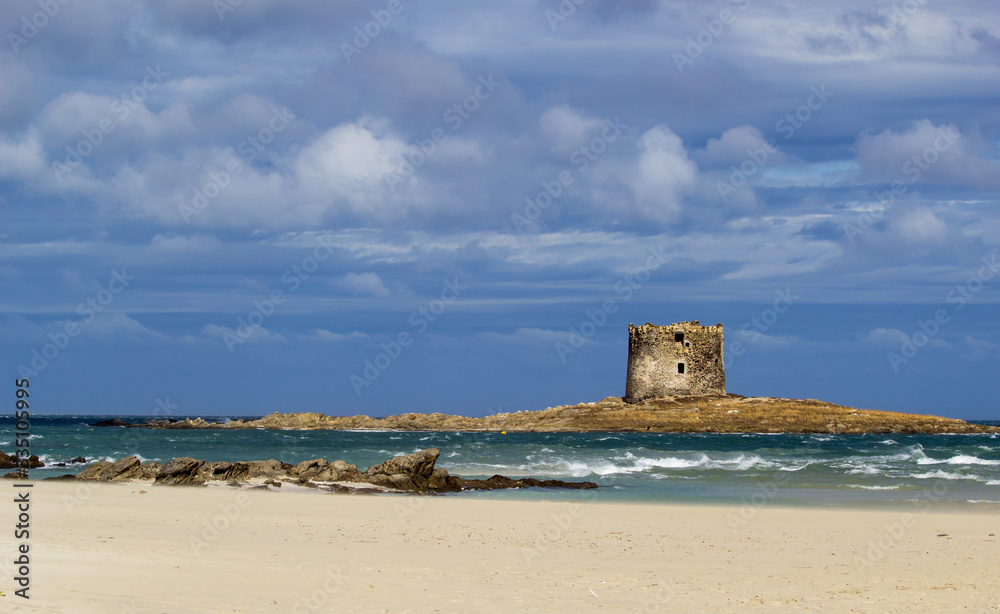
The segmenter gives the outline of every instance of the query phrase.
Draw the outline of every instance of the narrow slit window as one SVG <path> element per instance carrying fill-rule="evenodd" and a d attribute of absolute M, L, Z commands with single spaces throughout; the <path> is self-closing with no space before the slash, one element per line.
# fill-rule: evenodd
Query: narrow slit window
<path fill-rule="evenodd" d="M 684 333 L 682 332 L 678 332 L 674 334 L 675 342 L 679 342 L 680 343 L 684 342 Z"/>
<path fill-rule="evenodd" d="M 683 363 L 678 363 L 677 367 L 679 375 L 680 374 L 684 374 L 685 372 L 685 364 Z"/>

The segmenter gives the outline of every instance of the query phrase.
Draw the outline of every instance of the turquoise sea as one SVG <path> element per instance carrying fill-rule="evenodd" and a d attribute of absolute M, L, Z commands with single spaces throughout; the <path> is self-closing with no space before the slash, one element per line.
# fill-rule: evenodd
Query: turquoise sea
<path fill-rule="evenodd" d="M 92 427 L 88 425 L 111 416 L 33 416 L 31 448 L 48 466 L 82 456 L 89 460 L 117 459 L 132 454 L 162 463 L 183 455 L 212 461 L 274 458 L 291 464 L 314 458 L 342 459 L 363 468 L 388 458 L 430 447 L 443 449 L 437 465 L 463 477 L 488 477 L 493 474 L 593 481 L 601 486 L 593 496 L 605 501 L 619 501 L 809 505 L 889 505 L 929 501 L 942 505 L 1000 509 L 1000 435 L 897 435 L 689 434 L 608 433 L 482 433 L 369 431 L 159 430 Z M 460 497 L 580 498 L 581 491 L 530 490 L 453 494 Z M 0 418 L 0 451 L 13 453 L 13 418 Z M 82 464 L 68 468 L 50 467 L 30 471 L 33 480 L 79 471 Z M 137 416 L 127 419 L 138 423 L 154 416 Z"/>

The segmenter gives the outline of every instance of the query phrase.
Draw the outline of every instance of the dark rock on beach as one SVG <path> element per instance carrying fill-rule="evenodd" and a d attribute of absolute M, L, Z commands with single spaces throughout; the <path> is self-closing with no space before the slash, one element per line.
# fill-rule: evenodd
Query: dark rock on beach
<path fill-rule="evenodd" d="M 456 492 L 468 490 L 489 490 L 528 487 L 586 489 L 597 488 L 597 484 L 592 482 L 567 482 L 559 480 L 540 480 L 533 478 L 514 479 L 496 474 L 486 480 L 470 480 L 450 475 L 447 470 L 433 467 L 441 452 L 440 448 L 431 448 L 408 455 L 393 458 L 381 464 L 370 467 L 364 474 L 365 481 L 372 484 L 389 487 L 396 490 L 426 492 Z"/>
<path fill-rule="evenodd" d="M 16 467 L 16 459 L 7 455 L 0 451 L 0 469 L 12 468 Z"/>
<path fill-rule="evenodd" d="M 495 475 L 485 480 L 467 480 L 459 478 L 462 490 L 487 490 L 513 488 L 538 487 L 545 488 L 590 489 L 597 488 L 598 484 L 591 482 L 567 482 L 560 480 L 540 480 L 533 478 L 514 479 L 499 475 Z"/>
<path fill-rule="evenodd" d="M 233 463 L 225 462 L 217 463 L 206 463 L 205 468 L 210 473 L 206 473 L 206 481 L 217 480 L 232 482 L 245 482 L 249 480 L 250 466 L 248 462 L 237 462 Z"/>
<path fill-rule="evenodd" d="M 365 482 L 398 490 L 424 491 L 428 490 L 435 463 L 441 452 L 440 448 L 430 448 L 411 454 L 393 458 L 380 464 L 369 467 L 364 474 Z"/>
<path fill-rule="evenodd" d="M 128 457 L 121 459 L 107 466 L 102 470 L 100 478 L 103 481 L 121 482 L 140 477 L 141 471 L 140 469 L 141 463 L 137 457 L 133 455 Z"/>
<path fill-rule="evenodd" d="M 169 462 L 159 470 L 155 478 L 155 482 L 160 484 L 183 485 L 199 485 L 204 484 L 207 480 L 205 475 L 200 471 L 205 461 L 187 457 L 180 457 Z"/>
<path fill-rule="evenodd" d="M 254 487 L 280 486 L 283 481 L 314 488 L 322 487 L 333 492 L 363 492 L 375 486 L 397 492 L 436 493 L 528 487 L 586 489 L 598 487 L 593 482 L 570 482 L 529 478 L 515 479 L 497 475 L 485 480 L 468 480 L 449 474 L 447 470 L 434 467 L 441 452 L 440 448 L 432 448 L 393 458 L 370 467 L 363 474 L 356 467 L 341 460 L 330 462 L 324 459 L 306 460 L 295 466 L 275 460 L 240 462 L 209 462 L 188 457 L 177 458 L 162 466 L 154 462 L 140 463 L 136 456 L 127 457 L 115 462 L 99 461 L 88 466 L 75 477 L 80 480 L 119 482 L 139 479 L 152 480 L 159 484 L 182 485 L 202 485 L 208 482 L 222 482 L 235 486 L 244 486 L 253 479 L 264 478 L 264 483 Z M 354 488 L 349 484 L 372 485 Z"/>
<path fill-rule="evenodd" d="M 87 466 L 84 470 L 77 474 L 77 479 L 84 480 L 100 480 L 103 470 L 107 467 L 111 465 L 111 463 L 107 461 L 97 461 Z"/>
<path fill-rule="evenodd" d="M 290 464 L 281 462 L 274 459 L 270 459 L 265 461 L 252 461 L 248 462 L 248 478 L 255 478 L 262 477 L 273 478 L 284 477 L 295 467 Z"/>
<path fill-rule="evenodd" d="M 1 451 L 0 454 L 0 469 L 18 468 L 18 459 L 13 456 L 9 456 Z M 45 466 L 39 459 L 37 455 L 31 455 L 28 459 L 28 468 L 34 469 L 35 468 L 39 468 Z"/>
<path fill-rule="evenodd" d="M 148 479 L 150 463 L 142 464 L 137 457 L 133 455 L 114 462 L 100 461 L 90 464 L 77 475 L 77 479 L 86 480 L 112 482 L 124 482 L 136 479 Z"/>

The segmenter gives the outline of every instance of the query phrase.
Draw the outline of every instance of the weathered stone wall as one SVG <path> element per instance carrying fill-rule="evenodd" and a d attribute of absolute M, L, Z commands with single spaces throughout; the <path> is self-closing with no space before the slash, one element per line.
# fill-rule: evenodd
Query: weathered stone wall
<path fill-rule="evenodd" d="M 629 325 L 629 350 L 625 402 L 632 403 L 652 398 L 676 395 L 709 394 L 726 394 L 723 354 L 723 325 L 701 326 L 697 320 L 662 326 L 647 323 L 641 326 Z"/>

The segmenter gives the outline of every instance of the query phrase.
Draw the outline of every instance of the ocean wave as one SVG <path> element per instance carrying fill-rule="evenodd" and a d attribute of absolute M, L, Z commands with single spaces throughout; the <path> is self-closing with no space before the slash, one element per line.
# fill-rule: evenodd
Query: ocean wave
<path fill-rule="evenodd" d="M 753 469 L 768 469 L 778 467 L 778 463 L 767 460 L 758 455 L 753 454 L 749 455 L 742 454 L 731 458 L 712 458 L 705 454 L 701 454 L 697 457 L 689 458 L 672 456 L 662 457 L 631 457 L 631 463 L 619 465 L 611 464 L 612 473 L 645 473 L 656 469 L 673 470 L 706 469 L 714 469 L 728 471 L 741 472 Z"/>
<path fill-rule="evenodd" d="M 1000 460 L 993 460 L 983 459 L 970 455 L 960 454 L 944 460 L 939 459 L 927 458 L 918 460 L 918 465 L 944 464 L 955 465 L 973 465 L 1000 466 Z"/>
<path fill-rule="evenodd" d="M 527 463 L 517 464 L 502 464 L 476 463 L 455 468 L 456 472 L 462 470 L 477 472 L 518 472 L 530 474 L 571 476 L 575 477 L 624 475 L 631 474 L 648 474 L 655 477 L 659 471 L 684 471 L 697 469 L 706 470 L 714 469 L 723 471 L 740 472 L 761 468 L 766 469 L 777 467 L 777 463 L 764 459 L 757 455 L 741 455 L 731 458 L 719 458 L 713 459 L 704 454 L 688 458 L 674 456 L 658 457 L 638 457 L 627 451 L 627 454 L 609 459 L 543 459 L 535 460 L 530 456 L 526 456 Z"/>
<path fill-rule="evenodd" d="M 995 486 L 1000 486 L 1000 480 L 988 480 L 987 482 L 986 480 L 986 485 Z"/>
<path fill-rule="evenodd" d="M 948 464 L 957 465 L 977 465 L 1000 466 L 1000 460 L 993 460 L 983 459 L 973 456 L 961 454 L 948 459 Z"/>
<path fill-rule="evenodd" d="M 938 470 L 917 474 L 913 474 L 908 477 L 916 479 L 934 479 L 957 480 L 972 480 L 981 481 L 985 478 L 974 474 L 962 474 L 954 472 L 948 472 L 940 469 Z"/>
<path fill-rule="evenodd" d="M 916 460 L 919 464 L 922 459 L 928 458 L 922 445 L 920 444 L 915 444 L 906 449 L 906 451 L 893 455 L 882 457 L 880 457 L 888 461 L 899 461 Z"/>
<path fill-rule="evenodd" d="M 878 475 L 882 473 L 881 470 L 873 466 L 865 464 L 867 465 L 856 466 L 848 470 L 846 473 L 850 475 Z"/>
<path fill-rule="evenodd" d="M 814 463 L 814 461 L 808 461 L 803 464 L 798 466 L 780 467 L 778 469 L 779 471 L 790 472 L 796 472 L 806 468 Z"/>
<path fill-rule="evenodd" d="M 853 484 L 848 486 L 848 488 L 868 490 L 897 490 L 903 486 L 901 485 L 881 486 L 877 485 L 857 485 Z"/>
<path fill-rule="evenodd" d="M 879 442 L 878 443 L 886 445 L 899 445 L 897 444 L 899 443 L 892 439 L 886 439 Z"/>
<path fill-rule="evenodd" d="M 102 458 L 97 458 L 87 457 L 86 463 L 70 463 L 71 458 L 76 458 L 80 455 L 68 456 L 61 456 L 46 454 L 42 454 L 38 456 L 39 460 L 47 465 L 52 465 L 56 463 L 66 463 L 67 465 L 80 466 L 98 461 L 114 462 L 129 455 L 122 455 L 117 457 L 111 456 L 105 456 Z M 135 456 L 142 462 L 149 460 L 137 454 Z"/>

